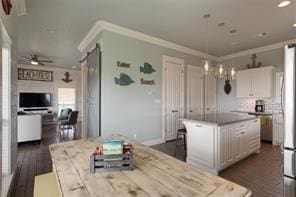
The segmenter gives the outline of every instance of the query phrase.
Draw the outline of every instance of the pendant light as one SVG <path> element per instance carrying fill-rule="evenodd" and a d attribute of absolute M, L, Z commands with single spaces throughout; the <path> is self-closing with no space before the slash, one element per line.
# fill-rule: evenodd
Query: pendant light
<path fill-rule="evenodd" d="M 211 16 L 210 14 L 206 14 L 203 16 L 203 20 L 204 18 L 206 22 L 205 23 L 206 40 L 205 43 L 205 52 L 207 55 L 208 51 L 208 21 Z M 206 58 L 203 62 L 203 68 L 205 75 L 208 75 L 209 73 L 211 68 L 210 67 L 210 61 L 207 59 Z"/>
<path fill-rule="evenodd" d="M 224 78 L 225 72 L 225 67 L 223 63 L 221 62 L 217 64 L 216 69 L 216 74 L 215 72 L 216 77 L 220 78 Z M 219 27 L 221 28 L 221 32 L 222 34 L 222 29 L 225 25 L 225 23 L 223 22 L 221 23 L 219 23 L 218 26 Z M 221 56 L 222 54 L 221 47 L 220 50 L 219 55 Z"/>
<path fill-rule="evenodd" d="M 237 74 L 234 63 L 234 59 L 233 57 L 231 61 L 231 65 L 230 76 L 232 80 L 235 80 L 236 78 L 236 72 Z M 230 34 L 232 35 L 232 39 L 231 48 L 233 48 L 232 46 L 234 42 L 234 34 L 238 31 L 234 29 L 232 30 L 230 30 Z"/>
<path fill-rule="evenodd" d="M 296 28 L 296 0 L 294 3 L 294 24 L 292 26 Z"/>

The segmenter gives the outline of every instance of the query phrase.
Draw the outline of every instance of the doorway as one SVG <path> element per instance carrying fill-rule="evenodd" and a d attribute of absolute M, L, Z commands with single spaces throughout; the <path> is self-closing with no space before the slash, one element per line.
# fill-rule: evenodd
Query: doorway
<path fill-rule="evenodd" d="M 167 141 L 171 140 L 176 139 L 177 130 L 182 127 L 182 123 L 180 119 L 184 117 L 184 60 L 172 57 L 167 56 L 163 56 L 163 138 Z"/>

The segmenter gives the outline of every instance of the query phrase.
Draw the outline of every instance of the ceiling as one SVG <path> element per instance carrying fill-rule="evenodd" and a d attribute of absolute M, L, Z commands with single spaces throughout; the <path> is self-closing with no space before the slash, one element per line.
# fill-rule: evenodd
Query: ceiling
<path fill-rule="evenodd" d="M 55 63 L 51 66 L 69 67 L 75 66 L 79 67 L 79 60 L 81 56 L 77 48 L 80 42 L 97 20 L 103 20 L 153 36 L 178 44 L 216 56 L 221 56 L 278 42 L 294 39 L 296 36 L 296 28 L 291 27 L 295 19 L 296 6 L 293 3 L 287 7 L 283 8 L 277 8 L 278 0 L 177 0 L 66 0 L 26 0 L 27 11 L 27 15 L 18 17 L 18 45 L 19 63 L 25 63 L 23 56 L 27 56 L 31 54 L 37 54 L 44 58 L 54 59 Z M 206 23 L 202 16 L 208 13 L 212 15 L 208 21 L 208 32 L 205 31 Z M 266 32 L 267 36 L 255 39 L 255 35 L 262 32 Z M 236 29 L 238 32 L 231 36 L 229 30 Z M 216 25 L 224 21 L 226 25 L 221 28 Z M 208 46 L 208 51 L 206 51 L 205 42 L 208 38 L 209 41 Z"/>

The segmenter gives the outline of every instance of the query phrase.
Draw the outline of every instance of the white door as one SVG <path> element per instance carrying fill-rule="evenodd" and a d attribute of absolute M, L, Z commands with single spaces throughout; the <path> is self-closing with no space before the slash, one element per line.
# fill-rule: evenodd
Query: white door
<path fill-rule="evenodd" d="M 210 74 L 206 76 L 205 77 L 205 114 L 216 113 L 217 109 L 217 80 L 214 74 Z"/>
<path fill-rule="evenodd" d="M 163 104 L 164 122 L 164 134 L 165 140 L 169 140 L 176 139 L 177 128 L 178 129 L 182 127 L 182 122 L 180 119 L 184 117 L 184 60 L 179 59 L 165 56 L 163 58 L 163 66 L 164 70 L 163 77 L 163 90 L 164 94 L 163 96 L 164 100 Z"/>
<path fill-rule="evenodd" d="M 197 115 L 202 115 L 203 113 L 203 76 L 201 68 L 196 66 L 188 65 L 187 70 L 187 118 L 190 118 Z"/>

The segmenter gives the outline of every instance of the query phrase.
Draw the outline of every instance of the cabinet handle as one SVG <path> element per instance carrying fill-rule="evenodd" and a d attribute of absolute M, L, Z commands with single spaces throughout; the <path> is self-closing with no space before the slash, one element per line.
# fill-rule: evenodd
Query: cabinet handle
<path fill-rule="evenodd" d="M 203 127 L 200 125 L 196 125 L 196 127 Z"/>
<path fill-rule="evenodd" d="M 241 135 L 245 134 L 245 132 L 241 132 Z"/>
<path fill-rule="evenodd" d="M 193 110 L 190 110 L 190 112 L 193 112 Z"/>
<path fill-rule="evenodd" d="M 240 125 L 240 128 L 244 127 L 244 125 Z"/>

